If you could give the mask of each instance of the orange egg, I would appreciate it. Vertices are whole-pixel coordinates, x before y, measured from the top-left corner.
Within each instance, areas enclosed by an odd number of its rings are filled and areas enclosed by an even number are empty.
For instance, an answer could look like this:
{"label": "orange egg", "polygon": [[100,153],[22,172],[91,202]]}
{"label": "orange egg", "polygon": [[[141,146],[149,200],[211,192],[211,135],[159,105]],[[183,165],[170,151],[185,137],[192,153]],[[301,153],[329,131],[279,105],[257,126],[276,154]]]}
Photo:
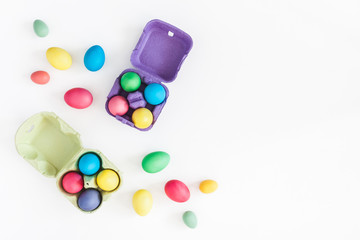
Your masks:
{"label": "orange egg", "polygon": [[43,71],[37,71],[31,74],[31,79],[34,83],[43,85],[49,82],[50,78],[50,76],[47,72]]}

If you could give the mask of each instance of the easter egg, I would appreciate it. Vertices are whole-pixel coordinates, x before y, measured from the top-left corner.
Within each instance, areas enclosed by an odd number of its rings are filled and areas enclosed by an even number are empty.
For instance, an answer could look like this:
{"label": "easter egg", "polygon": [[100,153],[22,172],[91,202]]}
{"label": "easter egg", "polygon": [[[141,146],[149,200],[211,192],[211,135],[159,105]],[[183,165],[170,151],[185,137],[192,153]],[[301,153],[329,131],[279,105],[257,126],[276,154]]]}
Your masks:
{"label": "easter egg", "polygon": [[54,47],[50,47],[46,52],[46,56],[49,63],[55,68],[59,70],[65,70],[69,68],[72,64],[72,59],[69,53],[63,49],[62,48]]}
{"label": "easter egg", "polygon": [[186,211],[183,215],[182,217],[183,219],[183,223],[184,221],[185,225],[192,229],[197,227],[197,218],[194,212],[190,211]]}
{"label": "easter egg", "polygon": [[96,178],[96,182],[99,187],[100,188],[105,191],[112,191],[116,189],[119,185],[120,184],[120,180],[119,176],[114,170],[110,169],[104,169],[98,174]]}
{"label": "easter egg", "polygon": [[48,35],[49,31],[49,29],[45,22],[44,22],[41,20],[38,19],[33,22],[33,28],[36,35],[40,37],[46,37]]}
{"label": "easter egg", "polygon": [[133,92],[139,89],[139,88],[141,84],[141,79],[139,75],[137,73],[133,72],[128,72],[124,74],[123,74],[121,78],[120,83],[121,87],[127,92]]}
{"label": "easter egg", "polygon": [[146,108],[139,108],[135,110],[132,115],[132,120],[135,126],[136,127],[140,129],[144,129],[149,127],[152,124],[153,120],[153,116],[150,110]]}
{"label": "easter egg", "polygon": [[147,86],[144,91],[144,96],[147,102],[152,105],[156,105],[160,104],[164,101],[166,96],[166,92],[163,86],[157,83],[152,83]]}
{"label": "easter egg", "polygon": [[190,197],[190,192],[187,186],[182,182],[178,180],[171,180],[167,182],[165,186],[165,192],[168,197],[172,200],[176,202],[186,202]]}
{"label": "easter egg", "polygon": [[141,216],[144,216],[148,214],[152,208],[153,204],[153,200],[152,196],[150,192],[144,189],[141,189],[134,193],[132,201],[133,207],[136,213]]}
{"label": "easter egg", "polygon": [[82,155],[79,160],[78,163],[78,167],[80,171],[81,172],[85,175],[92,175],[99,171],[99,170],[101,166],[101,162],[100,158],[97,154],[93,153],[87,153],[83,155]]}
{"label": "easter egg", "polygon": [[65,102],[71,107],[78,109],[83,109],[88,107],[92,104],[93,98],[92,94],[87,90],[83,88],[74,88],[69,90],[65,93],[64,98]]}
{"label": "easter egg", "polygon": [[117,115],[121,116],[127,113],[128,109],[129,109],[129,105],[126,99],[122,96],[113,96],[108,103],[108,108],[111,114],[115,116]]}
{"label": "easter egg", "polygon": [[86,68],[90,71],[96,71],[100,70],[103,66],[105,61],[105,55],[104,51],[101,46],[97,45],[94,45],[87,50],[84,57],[84,64]]}
{"label": "easter egg", "polygon": [[80,192],[83,188],[84,184],[84,182],[83,178],[81,174],[77,172],[67,172],[63,177],[61,182],[64,190],[65,191],[72,194]]}
{"label": "easter egg", "polygon": [[158,152],[153,152],[145,156],[142,161],[142,167],[144,170],[145,171],[149,173],[155,173],[159,172],[165,168],[168,164],[170,160],[170,156],[168,153],[160,151],[156,151]]}
{"label": "easter egg", "polygon": [[90,188],[91,189],[87,189],[81,193],[79,197],[77,202],[80,209],[81,209],[84,211],[92,211],[99,207],[100,203],[101,205],[102,198],[101,194],[98,190]]}
{"label": "easter egg", "polygon": [[205,180],[201,182],[199,188],[201,192],[206,193],[211,193],[215,191],[218,187],[218,185],[216,181],[212,180]]}
{"label": "easter egg", "polygon": [[48,83],[50,79],[50,75],[47,72],[43,71],[37,71],[33,73],[32,72],[30,79],[31,77],[31,80],[35,83],[43,85],[44,84]]}

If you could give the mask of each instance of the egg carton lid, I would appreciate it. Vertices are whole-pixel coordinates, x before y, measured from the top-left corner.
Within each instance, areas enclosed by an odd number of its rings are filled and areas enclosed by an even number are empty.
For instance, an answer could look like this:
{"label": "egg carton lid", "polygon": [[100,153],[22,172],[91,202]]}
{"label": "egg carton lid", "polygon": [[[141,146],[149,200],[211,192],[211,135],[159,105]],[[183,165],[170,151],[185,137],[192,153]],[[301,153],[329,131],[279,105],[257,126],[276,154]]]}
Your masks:
{"label": "egg carton lid", "polygon": [[48,112],[42,112],[37,114],[36,114],[25,121],[19,128],[16,134],[15,141],[16,148],[19,154],[42,174],[49,177],[56,177],[58,173],[72,158],[76,154],[83,148],[80,139],[80,135],[65,122],[54,113]]}
{"label": "egg carton lid", "polygon": [[131,62],[133,66],[144,71],[157,78],[162,82],[170,82],[174,81],[178,73],[183,62],[192,48],[193,42],[191,36],[178,28],[160,20],[154,19],[147,23],[139,40],[131,56]]}

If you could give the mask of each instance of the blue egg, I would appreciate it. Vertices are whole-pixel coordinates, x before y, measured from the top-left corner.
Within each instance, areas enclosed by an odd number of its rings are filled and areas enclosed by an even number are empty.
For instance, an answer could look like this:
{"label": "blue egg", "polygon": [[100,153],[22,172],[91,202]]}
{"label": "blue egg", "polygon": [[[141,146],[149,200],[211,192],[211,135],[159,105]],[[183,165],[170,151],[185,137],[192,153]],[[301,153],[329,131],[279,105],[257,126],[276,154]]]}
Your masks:
{"label": "blue egg", "polygon": [[78,163],[79,170],[85,175],[92,175],[98,172],[100,168],[101,164],[101,162],[100,158],[97,154],[93,153],[87,153],[83,155],[82,155],[79,160]]}
{"label": "blue egg", "polygon": [[103,66],[105,61],[105,55],[104,51],[101,46],[97,45],[93,45],[95,46],[90,47],[85,54],[84,59],[84,63],[86,68],[91,71],[96,71],[100,70]]}
{"label": "blue egg", "polygon": [[79,208],[83,210],[84,211],[92,211],[99,207],[100,203],[101,205],[102,198],[101,194],[98,190],[94,189],[86,189],[86,190],[82,192],[78,198],[78,201],[77,201]]}
{"label": "blue egg", "polygon": [[152,83],[147,86],[144,91],[144,95],[145,99],[149,104],[154,105],[158,105],[160,104],[164,101],[166,96],[166,92],[163,86],[161,85],[156,83]]}

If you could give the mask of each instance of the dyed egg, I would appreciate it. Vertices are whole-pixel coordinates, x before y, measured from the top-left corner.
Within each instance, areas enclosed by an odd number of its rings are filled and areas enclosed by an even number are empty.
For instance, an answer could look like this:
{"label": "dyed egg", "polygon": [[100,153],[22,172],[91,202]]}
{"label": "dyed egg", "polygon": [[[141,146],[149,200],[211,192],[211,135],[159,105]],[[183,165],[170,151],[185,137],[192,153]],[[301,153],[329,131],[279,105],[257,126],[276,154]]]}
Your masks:
{"label": "dyed egg", "polygon": [[101,46],[97,45],[94,45],[87,50],[84,57],[84,64],[86,68],[90,71],[96,71],[100,70],[103,66],[105,61],[105,55],[104,51]]}
{"label": "dyed egg", "polygon": [[149,173],[155,173],[159,172],[165,168],[168,164],[170,160],[170,156],[168,153],[160,151],[156,151],[158,152],[153,152],[145,156],[142,161],[142,167],[144,170],[145,171]]}
{"label": "dyed egg", "polygon": [[183,219],[183,223],[184,221],[185,225],[192,229],[197,227],[197,218],[194,212],[190,211],[186,211],[183,215],[182,217]]}
{"label": "dyed egg", "polygon": [[40,37],[46,37],[48,35],[49,31],[49,29],[45,22],[44,22],[41,20],[38,19],[33,22],[33,28],[36,35]]}
{"label": "dyed egg", "polygon": [[149,127],[152,124],[153,120],[153,116],[150,110],[146,108],[139,108],[135,110],[132,115],[132,120],[135,126],[136,127],[140,129],[144,129]]}
{"label": "dyed egg", "polygon": [[81,174],[77,172],[67,172],[63,177],[61,182],[62,184],[63,189],[68,193],[70,193],[72,194],[80,192],[83,188],[84,184],[84,182],[83,178]]}
{"label": "dyed egg", "polygon": [[160,104],[164,101],[166,96],[166,92],[163,86],[157,83],[152,83],[147,86],[144,91],[144,96],[147,102],[152,105],[156,105]]}
{"label": "dyed egg", "polygon": [[153,204],[153,200],[152,196],[150,192],[144,189],[141,189],[134,193],[132,201],[133,207],[136,213],[141,216],[144,216],[148,214],[152,208]]}
{"label": "dyed egg", "polygon": [[108,108],[111,114],[115,115],[114,116],[118,115],[121,116],[127,113],[128,109],[129,109],[129,105],[127,101],[124,97],[120,96],[113,96],[108,103]]}
{"label": "dyed egg", "polygon": [[102,198],[101,194],[98,190],[94,189],[86,189],[86,190],[82,192],[78,198],[77,202],[80,209],[81,209],[84,211],[92,211],[99,207],[100,203],[101,205]]}
{"label": "dyed egg", "polygon": [[93,153],[87,153],[83,155],[82,155],[79,160],[78,163],[78,167],[80,171],[81,172],[85,175],[92,175],[99,171],[99,170],[101,166],[101,162],[100,158],[97,154]]}
{"label": "dyed egg", "polygon": [[61,70],[65,70],[69,68],[72,64],[72,59],[69,53],[63,49],[61,48],[56,47],[52,47],[47,50],[46,55],[48,62],[55,68]]}
{"label": "dyed egg", "polygon": [[98,174],[96,178],[96,182],[99,187],[100,188],[105,191],[112,191],[116,189],[119,185],[120,184],[120,180],[119,176],[114,170],[110,169],[107,169],[103,170]]}
{"label": "dyed egg", "polygon": [[182,182],[178,180],[170,180],[172,181],[168,181],[165,186],[165,192],[168,197],[172,200],[176,202],[186,202],[190,197],[190,192],[187,186]]}
{"label": "dyed egg", "polygon": [[35,83],[43,85],[44,84],[48,83],[50,79],[50,75],[47,72],[43,71],[37,71],[31,74],[31,80]]}
{"label": "dyed egg", "polygon": [[139,89],[139,88],[141,84],[141,80],[140,76],[136,73],[132,72],[128,72],[124,74],[123,74],[121,78],[120,83],[121,87],[127,92],[133,92]]}
{"label": "dyed egg", "polygon": [[92,94],[87,90],[83,88],[74,88],[69,90],[65,93],[64,98],[65,102],[71,107],[78,109],[83,109],[88,107],[92,104],[93,98]]}
{"label": "dyed egg", "polygon": [[212,180],[205,180],[201,182],[199,188],[201,192],[206,193],[210,193],[215,192],[218,187],[218,185],[216,181]]}

